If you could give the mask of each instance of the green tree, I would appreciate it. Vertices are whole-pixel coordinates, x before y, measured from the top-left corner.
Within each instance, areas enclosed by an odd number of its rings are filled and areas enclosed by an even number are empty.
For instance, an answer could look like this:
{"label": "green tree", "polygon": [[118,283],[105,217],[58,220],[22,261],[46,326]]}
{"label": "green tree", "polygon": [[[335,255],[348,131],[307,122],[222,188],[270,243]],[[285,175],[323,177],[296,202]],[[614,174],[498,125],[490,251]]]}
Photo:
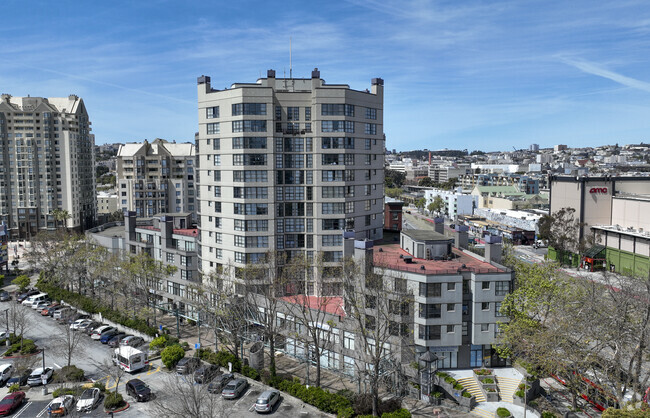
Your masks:
{"label": "green tree", "polygon": [[398,198],[402,195],[403,191],[403,189],[396,187],[392,187],[394,188],[386,188],[385,191],[385,195],[392,198]]}
{"label": "green tree", "polygon": [[105,174],[109,172],[109,168],[103,165],[97,165],[96,168],[96,178],[98,179]]}
{"label": "green tree", "polygon": [[26,275],[21,275],[12,280],[12,284],[16,285],[19,287],[19,291],[22,292],[30,285],[31,279]]}
{"label": "green tree", "polygon": [[164,348],[161,353],[161,360],[167,369],[172,370],[181,359],[185,356],[185,352],[183,348],[179,345],[175,344]]}
{"label": "green tree", "polygon": [[441,212],[445,207],[445,203],[441,196],[437,195],[434,199],[427,207],[427,208],[430,213],[436,212],[437,213],[441,213]]}
{"label": "green tree", "polygon": [[67,226],[67,220],[71,217],[68,211],[59,209],[55,209],[51,212],[54,217],[56,223],[59,224],[63,224],[67,232],[68,227]]}
{"label": "green tree", "polygon": [[421,179],[420,179],[418,183],[418,186],[425,187],[433,187],[434,185],[434,184],[433,180],[429,177],[425,177]]}
{"label": "green tree", "polygon": [[419,209],[417,210],[422,211],[424,208],[426,204],[426,199],[424,198],[420,198],[415,201],[415,206]]}
{"label": "green tree", "polygon": [[575,218],[575,209],[571,208],[562,208],[557,211],[549,215],[544,215],[539,222],[539,238],[547,241],[549,246],[553,248],[558,254],[558,261],[564,262],[567,253],[579,251],[579,231],[582,226],[578,219]]}
{"label": "green tree", "polygon": [[406,174],[395,170],[391,170],[387,169],[385,172],[385,186],[388,188],[393,188],[397,187],[398,188],[402,187],[406,179]]}

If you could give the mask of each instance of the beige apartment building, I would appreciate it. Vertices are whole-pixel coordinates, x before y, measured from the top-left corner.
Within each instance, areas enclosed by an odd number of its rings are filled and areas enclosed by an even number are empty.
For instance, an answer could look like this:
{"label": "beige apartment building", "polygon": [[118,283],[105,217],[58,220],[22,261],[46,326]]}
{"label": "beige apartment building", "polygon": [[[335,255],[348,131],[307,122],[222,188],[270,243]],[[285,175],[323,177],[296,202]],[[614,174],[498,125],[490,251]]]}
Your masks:
{"label": "beige apartment building", "polygon": [[[198,77],[198,94],[199,130],[197,138],[197,164],[200,199],[199,214],[200,236],[199,269],[207,273],[229,262],[238,267],[261,261],[269,250],[284,252],[289,258],[302,255],[310,259],[322,253],[326,265],[342,261],[344,232],[350,238],[376,240],[382,237],[385,138],[383,132],[383,79],[373,79],[370,90],[355,90],[344,84],[327,84],[315,68],[310,79],[276,78],[273,70],[255,83],[236,83],[224,90],[213,89],[209,76]],[[305,291],[309,296],[318,292],[319,286],[314,286],[319,273],[308,273]],[[340,283],[328,278],[328,284],[321,292],[329,294],[341,294]]]}
{"label": "beige apartment building", "polygon": [[19,97],[3,94],[0,103],[0,219],[6,222],[10,236],[14,238],[28,238],[43,230],[54,230],[58,226],[53,214],[56,209],[68,212],[69,216],[64,225],[70,229],[83,230],[93,226],[96,216],[96,193],[94,159],[94,137],[91,133],[89,117],[83,100],[74,94],[63,98]]}
{"label": "beige apartment building", "polygon": [[195,213],[197,205],[196,199],[194,171],[195,157],[194,144],[169,142],[162,139],[156,139],[150,143],[146,140],[142,143],[131,143],[120,145],[117,156],[117,181],[118,209],[124,211],[134,211],[137,217],[150,217],[162,213]]}

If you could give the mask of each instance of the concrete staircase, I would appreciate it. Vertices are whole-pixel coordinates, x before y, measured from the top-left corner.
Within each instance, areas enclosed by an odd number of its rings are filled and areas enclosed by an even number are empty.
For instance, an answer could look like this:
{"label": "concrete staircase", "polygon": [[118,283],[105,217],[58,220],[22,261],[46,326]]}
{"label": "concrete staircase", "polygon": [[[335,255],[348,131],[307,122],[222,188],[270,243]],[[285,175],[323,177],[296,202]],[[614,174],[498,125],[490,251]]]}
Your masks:
{"label": "concrete staircase", "polygon": [[479,417],[486,418],[494,418],[494,412],[481,408],[479,403],[473,410],[472,408],[471,414]]}
{"label": "concrete staircase", "polygon": [[501,377],[497,376],[496,378],[501,400],[503,402],[513,403],[513,395],[518,389],[519,384],[522,383],[520,379],[505,377]]}
{"label": "concrete staircase", "polygon": [[469,393],[476,397],[476,401],[477,403],[481,402],[485,402],[486,400],[481,391],[478,385],[479,385],[474,376],[471,377],[461,378],[457,380]]}

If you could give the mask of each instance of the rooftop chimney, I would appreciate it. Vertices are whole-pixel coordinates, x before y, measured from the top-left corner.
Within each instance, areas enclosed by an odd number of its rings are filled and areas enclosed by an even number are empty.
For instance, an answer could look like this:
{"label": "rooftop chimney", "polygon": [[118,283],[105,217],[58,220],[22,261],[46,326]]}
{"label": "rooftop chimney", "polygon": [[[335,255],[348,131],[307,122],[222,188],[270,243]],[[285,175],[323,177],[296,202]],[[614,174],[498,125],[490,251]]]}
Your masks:
{"label": "rooftop chimney", "polygon": [[434,217],[434,231],[437,233],[444,235],[444,218],[440,217],[436,217],[435,219]]}
{"label": "rooftop chimney", "polygon": [[318,68],[314,68],[311,75],[312,78],[320,78],[320,70],[319,72]]}
{"label": "rooftop chimney", "polygon": [[502,237],[493,235],[484,237],[486,242],[485,249],[485,259],[489,262],[501,263],[502,253]]}
{"label": "rooftop chimney", "polygon": [[267,71],[267,78],[275,78],[276,74],[275,70],[271,69],[270,69],[268,70]]}
{"label": "rooftop chimney", "polygon": [[203,75],[197,78],[197,84],[201,84],[210,83],[210,77],[208,76]]}
{"label": "rooftop chimney", "polygon": [[468,232],[469,228],[465,225],[456,225],[455,230],[455,246],[460,249],[468,249]]}
{"label": "rooftop chimney", "polygon": [[384,84],[384,80],[381,78],[374,78],[371,80],[371,84],[374,85],[379,85],[383,86]]}

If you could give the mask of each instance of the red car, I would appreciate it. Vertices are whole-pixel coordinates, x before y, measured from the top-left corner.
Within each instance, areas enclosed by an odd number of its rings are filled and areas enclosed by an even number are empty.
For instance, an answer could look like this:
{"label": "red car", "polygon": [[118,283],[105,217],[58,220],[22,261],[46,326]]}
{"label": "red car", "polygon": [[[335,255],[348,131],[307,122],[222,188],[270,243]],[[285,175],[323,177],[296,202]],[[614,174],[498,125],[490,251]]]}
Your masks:
{"label": "red car", "polygon": [[20,406],[21,406],[25,399],[25,393],[21,391],[17,391],[6,396],[0,402],[0,415],[9,415]]}

